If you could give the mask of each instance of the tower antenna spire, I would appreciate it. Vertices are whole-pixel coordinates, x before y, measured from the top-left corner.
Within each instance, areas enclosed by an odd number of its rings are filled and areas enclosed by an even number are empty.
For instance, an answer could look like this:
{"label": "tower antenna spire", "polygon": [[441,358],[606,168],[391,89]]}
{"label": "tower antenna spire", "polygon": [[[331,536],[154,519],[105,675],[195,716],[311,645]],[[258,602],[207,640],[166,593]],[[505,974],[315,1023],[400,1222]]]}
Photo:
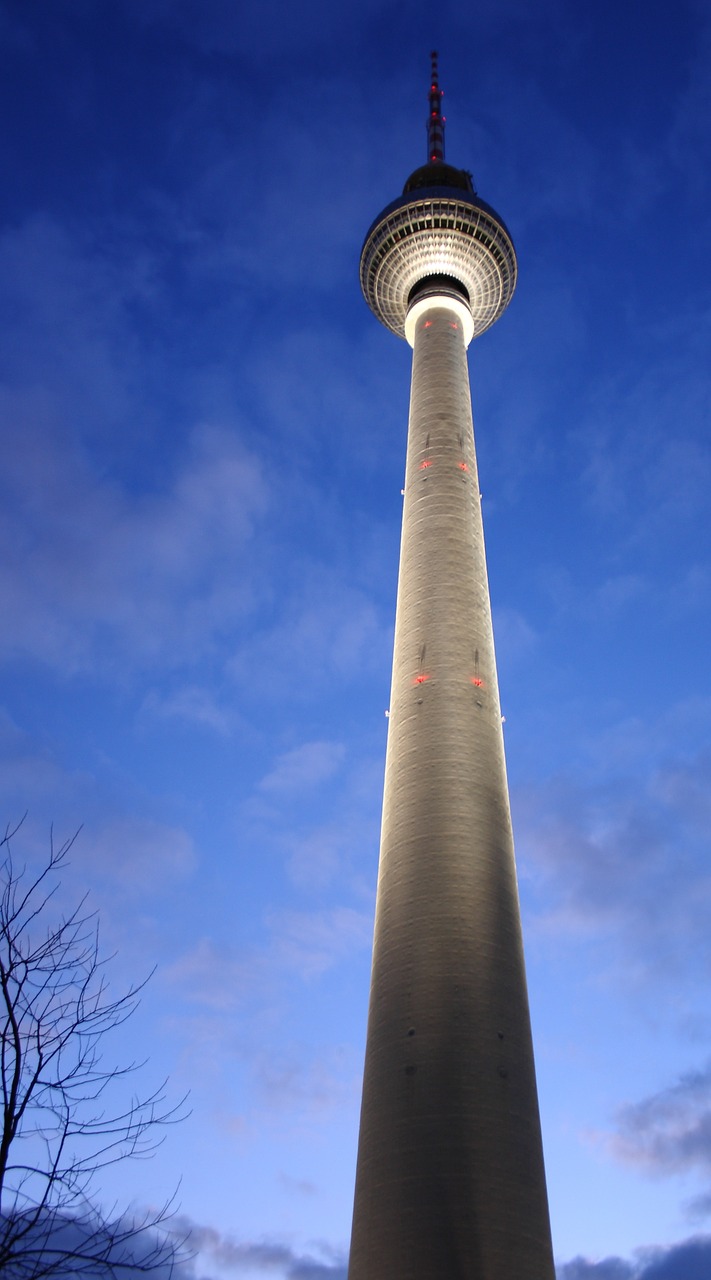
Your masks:
{"label": "tower antenna spire", "polygon": [[427,123],[428,154],[427,159],[429,163],[444,161],[444,134],[445,118],[442,114],[441,103],[443,92],[439,87],[438,72],[438,51],[431,51],[431,75],[429,95],[429,111]]}

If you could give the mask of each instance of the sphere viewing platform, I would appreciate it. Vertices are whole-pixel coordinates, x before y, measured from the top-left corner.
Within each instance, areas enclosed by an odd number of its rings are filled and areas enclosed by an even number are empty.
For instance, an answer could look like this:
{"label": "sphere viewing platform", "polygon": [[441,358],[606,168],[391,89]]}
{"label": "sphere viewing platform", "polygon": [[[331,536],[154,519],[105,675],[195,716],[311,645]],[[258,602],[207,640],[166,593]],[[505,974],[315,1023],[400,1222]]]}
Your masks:
{"label": "sphere viewing platform", "polygon": [[407,312],[418,292],[418,286],[430,277],[445,277],[459,291],[471,311],[474,338],[489,328],[504,311],[513,295],[518,271],[513,241],[503,221],[474,191],[469,174],[437,159],[416,170],[407,182],[402,196],[387,206],[371,226],[363,246],[360,267],[361,286],[368,305],[381,322],[399,336],[405,337]]}

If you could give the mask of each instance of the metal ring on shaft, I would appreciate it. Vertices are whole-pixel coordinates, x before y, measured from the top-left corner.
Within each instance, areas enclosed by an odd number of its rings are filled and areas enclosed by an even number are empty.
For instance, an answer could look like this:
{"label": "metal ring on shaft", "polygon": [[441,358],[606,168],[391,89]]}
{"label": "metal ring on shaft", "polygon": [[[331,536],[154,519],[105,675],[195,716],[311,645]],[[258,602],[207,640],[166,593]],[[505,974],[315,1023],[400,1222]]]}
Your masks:
{"label": "metal ring on shaft", "polygon": [[405,324],[405,336],[409,345],[414,348],[417,321],[429,310],[434,307],[442,307],[449,310],[457,318],[456,322],[461,325],[465,347],[469,346],[473,336],[473,321],[471,312],[465,301],[452,293],[442,294],[433,292],[422,297],[413,302],[408,311]]}

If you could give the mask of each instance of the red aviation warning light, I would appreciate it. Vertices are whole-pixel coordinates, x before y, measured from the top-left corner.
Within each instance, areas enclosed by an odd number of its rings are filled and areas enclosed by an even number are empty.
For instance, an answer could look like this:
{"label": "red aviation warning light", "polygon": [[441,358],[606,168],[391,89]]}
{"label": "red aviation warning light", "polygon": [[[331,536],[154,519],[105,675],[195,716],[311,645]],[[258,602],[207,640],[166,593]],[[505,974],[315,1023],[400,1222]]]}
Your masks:
{"label": "red aviation warning light", "polygon": [[430,673],[420,673],[415,677],[413,681],[414,686],[421,685],[426,682],[430,679]]}

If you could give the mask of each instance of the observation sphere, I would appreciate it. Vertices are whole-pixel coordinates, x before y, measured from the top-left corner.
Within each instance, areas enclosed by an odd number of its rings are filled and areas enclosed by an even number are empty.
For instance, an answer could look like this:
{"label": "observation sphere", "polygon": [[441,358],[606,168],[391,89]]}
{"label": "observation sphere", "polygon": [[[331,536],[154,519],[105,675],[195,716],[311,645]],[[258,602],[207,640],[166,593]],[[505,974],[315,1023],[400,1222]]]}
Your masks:
{"label": "observation sphere", "polygon": [[474,338],[489,328],[504,311],[513,295],[518,271],[513,241],[503,221],[475,192],[469,174],[439,160],[419,167],[407,181],[402,196],[387,206],[371,226],[362,248],[360,268],[361,286],[368,305],[381,322],[399,336],[405,337],[405,322],[410,305],[430,280],[433,286],[440,282],[448,294],[459,294],[471,312]]}

